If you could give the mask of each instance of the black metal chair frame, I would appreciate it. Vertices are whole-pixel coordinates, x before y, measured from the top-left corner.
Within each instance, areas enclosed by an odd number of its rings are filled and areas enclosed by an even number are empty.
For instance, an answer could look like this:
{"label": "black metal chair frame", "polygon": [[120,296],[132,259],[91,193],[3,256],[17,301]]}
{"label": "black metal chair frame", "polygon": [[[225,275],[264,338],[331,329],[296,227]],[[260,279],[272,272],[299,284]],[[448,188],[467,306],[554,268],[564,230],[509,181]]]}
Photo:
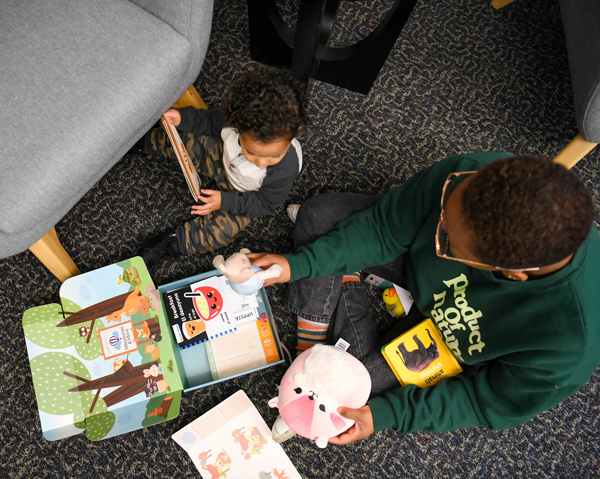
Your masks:
{"label": "black metal chair frame", "polygon": [[349,90],[364,94],[368,93],[418,0],[396,0],[378,27],[364,39],[352,45],[340,48],[333,48],[327,46],[334,22],[341,0],[300,0],[296,30],[292,30],[286,25],[279,12],[274,0],[247,0],[249,17],[251,58],[267,65],[285,67],[291,67],[294,76],[307,84],[307,93],[310,94],[315,80],[333,84]]}

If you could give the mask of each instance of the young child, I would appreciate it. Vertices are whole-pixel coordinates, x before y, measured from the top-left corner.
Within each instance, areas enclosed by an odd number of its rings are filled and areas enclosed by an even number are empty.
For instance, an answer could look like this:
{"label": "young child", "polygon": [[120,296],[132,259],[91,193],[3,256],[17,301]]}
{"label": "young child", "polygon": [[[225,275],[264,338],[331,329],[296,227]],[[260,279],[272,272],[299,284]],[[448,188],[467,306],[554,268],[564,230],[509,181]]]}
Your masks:
{"label": "young child", "polygon": [[[148,268],[166,256],[207,252],[229,245],[236,234],[249,224],[252,218],[274,214],[277,208],[283,204],[302,165],[301,147],[295,137],[308,123],[304,86],[285,71],[260,66],[232,85],[230,93],[223,108],[200,110],[190,107],[180,110],[170,109],[162,115],[182,132],[182,140],[198,171],[214,179],[219,190],[201,189],[203,204],[191,206],[191,214],[199,216],[166,234],[149,237],[136,251],[136,255],[142,256]],[[147,133],[133,148],[148,154],[158,154],[177,159],[163,129],[157,128]]]}

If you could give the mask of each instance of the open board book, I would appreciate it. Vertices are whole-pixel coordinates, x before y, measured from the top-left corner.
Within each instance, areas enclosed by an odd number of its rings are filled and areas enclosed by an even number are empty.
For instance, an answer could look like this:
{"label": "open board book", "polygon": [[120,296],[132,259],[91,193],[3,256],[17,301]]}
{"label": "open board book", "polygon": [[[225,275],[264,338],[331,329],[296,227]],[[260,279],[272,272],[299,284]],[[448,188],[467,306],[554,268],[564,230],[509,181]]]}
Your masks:
{"label": "open board book", "polygon": [[196,201],[200,200],[201,192],[200,193],[201,184],[198,174],[190,158],[178,132],[177,129],[162,117],[161,120],[161,125],[165,130],[170,141],[183,172],[187,183],[194,199]]}
{"label": "open board book", "polygon": [[426,319],[381,348],[382,353],[401,385],[414,384],[422,388],[437,384],[444,378],[454,376],[462,372],[461,366],[443,340],[436,325],[431,319]]}
{"label": "open board book", "polygon": [[270,430],[256,408],[244,392],[240,390],[212,409],[171,436],[188,453],[203,479],[218,479],[223,476],[229,479],[302,479],[299,474],[281,446],[273,441]]}
{"label": "open board book", "polygon": [[176,289],[165,291],[163,297],[165,308],[176,340],[180,350],[202,346],[205,350],[212,380],[223,379],[239,373],[271,364],[281,359],[277,347],[272,326],[266,314],[259,315],[258,295],[240,295],[233,290],[225,277],[215,275]]}

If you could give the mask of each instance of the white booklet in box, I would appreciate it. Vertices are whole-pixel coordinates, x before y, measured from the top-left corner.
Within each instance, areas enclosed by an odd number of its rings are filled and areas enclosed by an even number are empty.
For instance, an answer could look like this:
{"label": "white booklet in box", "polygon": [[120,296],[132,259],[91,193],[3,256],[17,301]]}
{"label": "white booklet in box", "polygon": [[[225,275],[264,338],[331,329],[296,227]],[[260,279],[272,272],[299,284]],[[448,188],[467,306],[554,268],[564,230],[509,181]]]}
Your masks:
{"label": "white booklet in box", "polygon": [[187,151],[176,128],[172,125],[163,117],[161,119],[161,125],[165,130],[174,150],[185,177],[190,190],[195,201],[199,201],[201,194],[200,190],[201,186],[200,180],[197,171],[188,155]]}
{"label": "white booklet in box", "polygon": [[251,478],[262,479],[302,479],[299,474],[281,446],[273,441],[270,430],[254,405],[244,392],[240,390],[212,409],[171,436],[188,453],[203,479],[216,479],[223,477],[230,479],[247,479]]}

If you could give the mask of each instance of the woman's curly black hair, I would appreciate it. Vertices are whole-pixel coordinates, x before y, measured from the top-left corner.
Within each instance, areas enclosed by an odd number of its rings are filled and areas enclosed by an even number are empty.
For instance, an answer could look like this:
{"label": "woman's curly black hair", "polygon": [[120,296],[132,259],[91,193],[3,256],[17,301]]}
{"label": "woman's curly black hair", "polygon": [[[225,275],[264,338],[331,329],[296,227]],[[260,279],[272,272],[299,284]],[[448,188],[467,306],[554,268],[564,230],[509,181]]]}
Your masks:
{"label": "woman's curly black hair", "polygon": [[547,266],[559,262],[577,250],[589,234],[594,218],[593,198],[580,177],[563,166],[539,157],[523,156],[503,159],[486,166],[473,176],[463,191],[461,206],[467,228],[473,233],[475,239],[476,255],[484,263],[510,269]]}
{"label": "woman's curly black hair", "polygon": [[309,119],[306,109],[305,86],[293,77],[289,71],[262,66],[258,67],[234,83],[224,104],[223,116],[228,125],[234,128],[240,133],[247,132],[260,142],[265,143],[280,139],[290,140],[296,136],[300,129],[308,125]]}

